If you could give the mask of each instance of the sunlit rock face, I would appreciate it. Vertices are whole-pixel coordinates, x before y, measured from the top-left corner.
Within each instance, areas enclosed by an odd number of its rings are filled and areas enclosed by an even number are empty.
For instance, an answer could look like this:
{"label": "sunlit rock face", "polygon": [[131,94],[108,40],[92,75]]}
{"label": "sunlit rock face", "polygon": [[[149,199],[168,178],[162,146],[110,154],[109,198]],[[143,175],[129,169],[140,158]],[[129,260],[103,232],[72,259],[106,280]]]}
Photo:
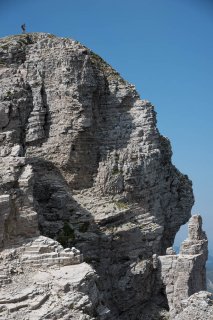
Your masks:
{"label": "sunlit rock face", "polygon": [[[24,274],[28,280],[29,274],[37,273],[39,267],[43,270],[69,267],[63,264],[68,259],[70,268],[75,268],[74,264],[78,263],[80,271],[83,257],[85,262],[79,286],[71,290],[64,289],[63,298],[68,299],[69,315],[73,314],[73,319],[118,319],[162,319],[168,315],[169,305],[164,286],[158,283],[157,255],[165,255],[167,248],[172,246],[175,235],[179,228],[189,220],[193,199],[191,181],[177,170],[171,162],[171,148],[168,139],[159,134],[156,124],[156,114],[152,105],[147,101],[141,100],[134,87],[126,81],[104,61],[90,50],[79,43],[70,39],[60,38],[44,33],[33,33],[4,38],[0,40],[0,219],[0,244],[2,252],[2,275],[6,277],[4,290],[16,291]],[[46,253],[32,249],[32,255],[39,255],[28,269],[23,261],[27,244],[35,241],[40,235],[51,239],[65,247],[74,248],[69,252],[60,252],[56,245]],[[48,315],[48,303],[54,299],[55,319],[68,319],[53,291],[39,303],[40,319],[50,319],[52,315]],[[31,308],[21,305],[21,314],[12,314],[10,319],[20,319],[20,315],[27,315],[30,320]],[[72,295],[80,295],[87,302],[78,304],[76,299],[72,300]],[[14,261],[19,266],[12,271],[8,267],[8,261]],[[91,273],[89,280],[85,278],[84,272],[88,267]],[[10,310],[11,301],[4,304],[4,310]],[[88,293],[88,282],[93,288],[93,294]],[[52,275],[48,283],[55,285],[55,279]],[[15,250],[9,260],[7,250]]]}
{"label": "sunlit rock face", "polygon": [[[169,248],[164,256],[159,256],[159,263],[158,267],[159,277],[159,282],[163,281],[167,297],[170,311],[171,319],[183,319],[183,315],[188,314],[187,320],[188,319],[191,311],[191,319],[200,319],[193,316],[195,314],[196,308],[190,308],[190,304],[193,298],[187,299],[192,295],[202,290],[206,290],[206,273],[205,266],[208,256],[208,243],[206,235],[202,228],[202,219],[200,215],[195,215],[190,218],[188,227],[189,231],[188,237],[182,244],[178,255]],[[204,313],[204,309],[208,311],[213,316],[213,309],[208,308],[211,304],[209,302],[200,314]],[[194,299],[200,299],[202,295],[206,300],[209,296],[209,301],[211,301],[210,295],[206,295],[204,294],[194,296]],[[197,305],[197,311],[200,309]],[[203,319],[211,319],[205,317]],[[198,305],[202,302],[200,301]],[[186,312],[186,307],[188,311]]]}

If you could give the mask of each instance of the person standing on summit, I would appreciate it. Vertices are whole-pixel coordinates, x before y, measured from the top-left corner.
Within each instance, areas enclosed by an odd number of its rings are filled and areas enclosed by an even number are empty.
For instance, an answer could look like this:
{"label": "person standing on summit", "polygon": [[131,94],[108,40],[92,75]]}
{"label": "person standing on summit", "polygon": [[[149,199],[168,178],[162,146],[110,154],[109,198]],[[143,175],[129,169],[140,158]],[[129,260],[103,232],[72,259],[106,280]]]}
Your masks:
{"label": "person standing on summit", "polygon": [[25,23],[21,25],[22,33],[24,34],[26,31],[26,27]]}

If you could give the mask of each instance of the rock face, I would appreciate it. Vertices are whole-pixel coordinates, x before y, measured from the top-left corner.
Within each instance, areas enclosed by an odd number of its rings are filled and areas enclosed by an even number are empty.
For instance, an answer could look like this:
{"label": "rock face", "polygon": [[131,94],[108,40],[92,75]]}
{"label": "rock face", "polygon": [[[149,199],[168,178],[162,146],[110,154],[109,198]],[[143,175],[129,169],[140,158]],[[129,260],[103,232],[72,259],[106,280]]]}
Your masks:
{"label": "rock face", "polygon": [[[0,300],[0,319],[22,319],[167,319],[169,307],[172,315],[179,311],[178,301],[172,302],[172,294],[178,296],[177,292],[168,293],[169,280],[165,280],[163,262],[159,277],[159,261],[167,261],[173,252],[168,250],[169,255],[164,258],[167,248],[172,246],[176,232],[188,221],[194,200],[191,183],[187,176],[180,173],[171,162],[171,149],[169,141],[158,132],[154,108],[149,102],[141,100],[134,87],[121,78],[119,74],[98,56],[76,41],[41,33],[32,33],[0,39],[0,229],[2,296]],[[192,226],[201,224],[192,223],[190,239],[183,244],[181,255],[187,256],[191,263],[187,268],[188,276],[195,280],[196,269],[200,262],[203,269],[193,290],[185,292],[184,299],[204,288],[204,268],[206,256],[206,239]],[[178,265],[185,262],[173,254],[168,263]]]}

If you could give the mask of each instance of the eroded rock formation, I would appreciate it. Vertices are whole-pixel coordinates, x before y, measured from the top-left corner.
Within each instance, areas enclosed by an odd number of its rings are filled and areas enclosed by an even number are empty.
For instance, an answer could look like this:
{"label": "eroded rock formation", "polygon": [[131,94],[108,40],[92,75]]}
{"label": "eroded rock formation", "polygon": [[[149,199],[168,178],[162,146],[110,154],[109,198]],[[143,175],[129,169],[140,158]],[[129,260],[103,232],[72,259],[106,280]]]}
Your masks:
{"label": "eroded rock formation", "polygon": [[[171,149],[169,140],[161,135],[156,126],[156,116],[153,106],[140,98],[134,87],[121,78],[119,74],[98,56],[78,42],[42,33],[32,33],[0,39],[0,211],[1,280],[0,318],[17,319],[136,319],[166,319],[177,306],[172,304],[163,276],[159,278],[159,261],[173,243],[176,231],[189,220],[193,199],[191,181],[177,170],[171,162]],[[182,252],[191,251],[195,241],[193,230],[191,239],[183,245]],[[202,265],[205,266],[206,250],[192,255],[202,255]],[[202,250],[202,243],[197,239],[194,250]],[[195,290],[204,289],[199,283]],[[193,256],[192,263],[200,259]],[[189,272],[194,271],[193,267],[189,267]]]}
{"label": "eroded rock formation", "polygon": [[176,255],[171,249],[166,251],[167,255],[158,257],[160,261],[159,268],[159,280],[162,281],[166,288],[166,293],[168,301],[170,313],[172,319],[179,319],[179,315],[186,306],[186,300],[193,294],[206,289],[206,273],[205,266],[208,254],[208,250],[207,248],[208,244],[206,236],[202,229],[202,221],[201,216],[192,216],[189,222],[189,236],[182,244],[179,255]]}

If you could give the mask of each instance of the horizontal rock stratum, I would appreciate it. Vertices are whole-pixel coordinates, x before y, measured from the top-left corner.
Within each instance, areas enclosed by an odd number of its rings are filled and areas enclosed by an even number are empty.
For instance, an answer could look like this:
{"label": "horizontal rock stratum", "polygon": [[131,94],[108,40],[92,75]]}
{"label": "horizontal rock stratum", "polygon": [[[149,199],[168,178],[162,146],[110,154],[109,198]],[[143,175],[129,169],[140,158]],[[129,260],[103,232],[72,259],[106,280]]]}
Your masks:
{"label": "horizontal rock stratum", "polygon": [[207,241],[200,216],[193,216],[190,221],[189,239],[184,242],[178,256],[172,250],[174,238],[179,228],[189,220],[194,200],[191,181],[176,169],[171,160],[172,153],[169,140],[161,135],[156,126],[156,114],[151,103],[140,98],[134,86],[125,81],[112,67],[89,49],[74,40],[56,37],[46,33],[30,33],[0,38],[0,255],[0,319],[27,319],[31,320],[56,319],[106,320],[207,319],[212,316],[211,297],[205,290],[205,264],[207,257]]}

